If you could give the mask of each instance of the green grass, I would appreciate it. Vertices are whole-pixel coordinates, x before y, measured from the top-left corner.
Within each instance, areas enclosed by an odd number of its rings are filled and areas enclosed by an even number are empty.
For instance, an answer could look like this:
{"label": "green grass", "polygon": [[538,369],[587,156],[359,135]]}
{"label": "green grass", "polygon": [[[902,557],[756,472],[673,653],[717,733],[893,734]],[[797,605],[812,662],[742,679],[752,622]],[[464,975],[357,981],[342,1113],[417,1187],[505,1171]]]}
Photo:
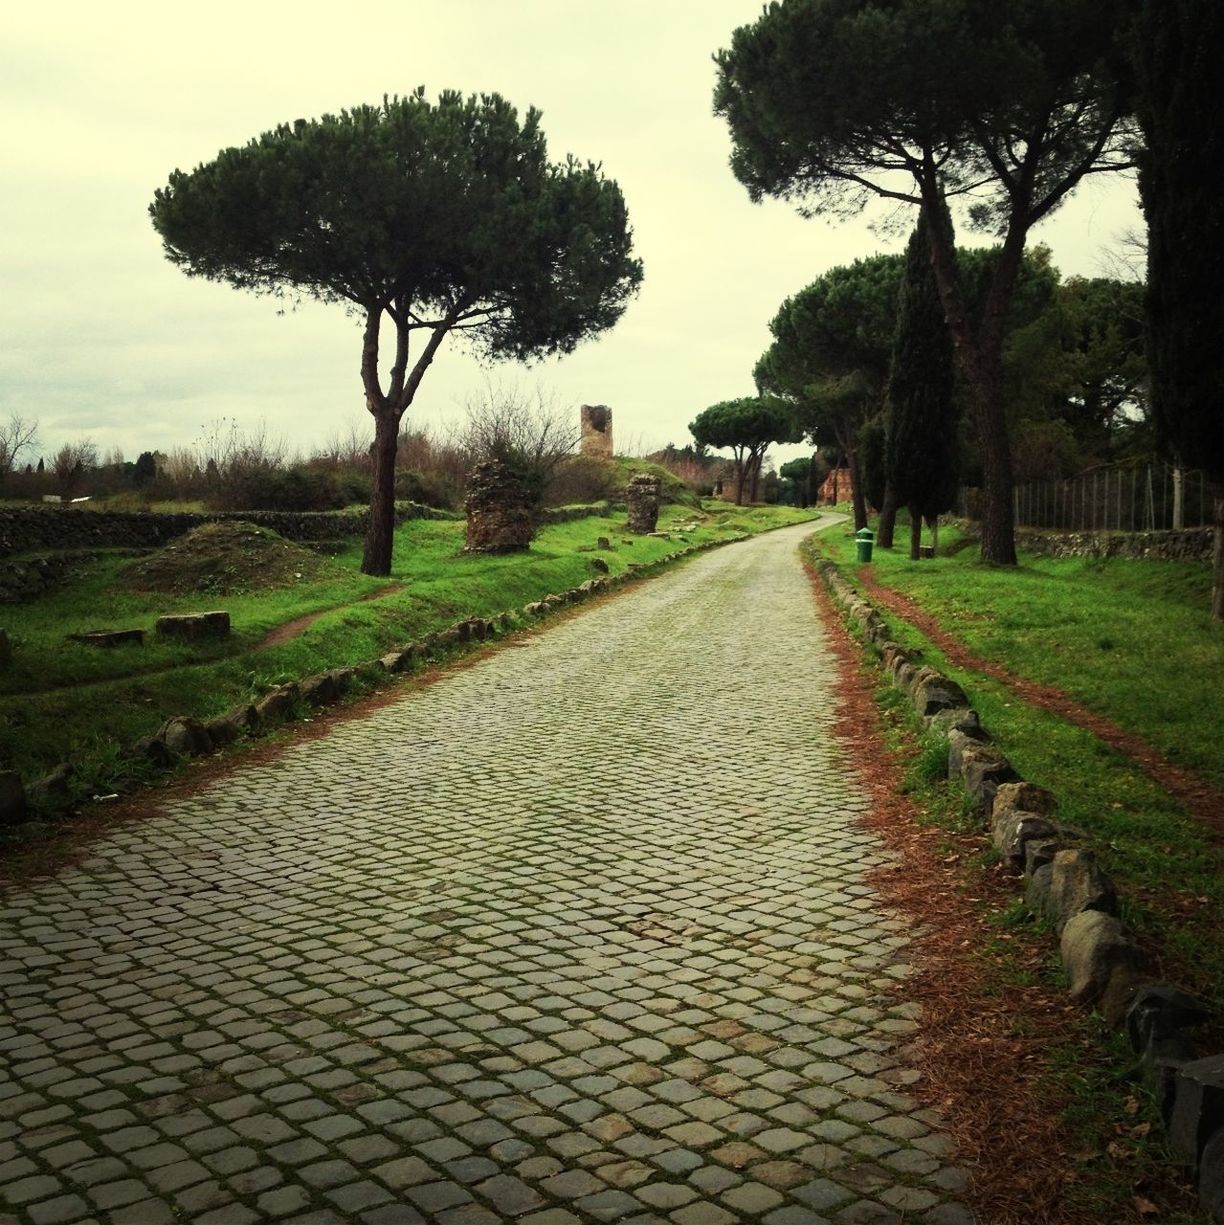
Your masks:
{"label": "green grass", "polygon": [[[1210,621],[1210,568],[1192,563],[1114,559],[1051,559],[1022,554],[1018,568],[983,566],[972,546],[919,564],[908,560],[908,549],[875,550],[873,566],[877,580],[914,598],[945,629],[978,655],[995,660],[1021,676],[1055,686],[1160,750],[1169,760],[1193,770],[1215,786],[1224,789],[1224,744],[1218,731],[1224,724],[1224,630]],[[839,564],[853,562],[853,540],[840,528],[822,534]],[[941,531],[941,547],[958,542],[955,530]]]}
{"label": "green grass", "polygon": [[[1167,973],[1224,1008],[1224,940],[1220,940],[1224,900],[1224,854],[1197,820],[1127,757],[1064,718],[1025,704],[1009,687],[978,672],[952,666],[938,648],[915,628],[886,613],[892,636],[963,686],[985,725],[1023,777],[1056,793],[1061,821],[1084,831],[1119,888],[1125,921],[1165,956]],[[1212,741],[1212,718],[1219,727],[1218,663],[1213,676],[1196,676],[1189,661],[1207,650],[1193,604],[1199,594],[1199,583],[1162,575],[1163,562],[1113,562],[1085,569],[1077,563],[1056,564],[1050,574],[1024,566],[1015,571],[982,567],[967,550],[954,556],[916,563],[876,551],[877,580],[911,594],[946,630],[981,655],[1000,661],[1015,672],[1059,685],[1130,730],[1142,731],[1150,721],[1126,680],[1113,687],[1100,681],[1098,703],[1089,703],[1073,650],[1061,651],[1038,672],[1041,644],[1049,642],[1059,592],[1069,610],[1064,640],[1082,640],[1093,632],[1082,620],[1095,608],[1116,641],[1111,653],[1121,661],[1148,648],[1130,637],[1156,621],[1184,626],[1185,645],[1172,633],[1163,646],[1168,675],[1152,675],[1149,701],[1162,701],[1179,721],[1205,777],[1220,778],[1222,747]],[[852,544],[835,527],[832,548],[848,578],[854,573]],[[1125,601],[1132,592],[1142,609],[1110,608]],[[992,621],[1006,618],[1012,629],[1004,635]],[[814,546],[826,550],[827,531]],[[1201,718],[1208,734],[1190,725]]]}
{"label": "green grass", "polygon": [[[1124,1036],[1109,1030],[1099,1014],[1081,1013],[1065,1016],[1055,1039],[1044,1044],[1042,1066],[1033,1068],[1037,1088],[1051,1110],[1060,1113],[1069,1150],[1078,1157],[1076,1178],[1064,1188],[1066,1207],[1094,1211],[1101,1221],[1132,1220],[1135,1189],[1155,1189],[1169,1210],[1159,1218],[1170,1225],[1206,1225],[1205,1219],[1190,1208],[1190,1196],[1171,1174],[1177,1163],[1168,1151],[1157,1105],[1145,1086],[1139,1064]],[[945,851],[960,858],[962,877],[959,887],[978,906],[994,934],[965,952],[984,972],[983,990],[993,998],[1018,988],[1066,989],[1065,977],[1050,924],[1031,915],[1019,896],[1000,901],[995,872],[998,856],[982,840],[980,852],[965,854],[965,834],[982,834],[981,819],[969,813],[963,791],[946,776],[946,739],[922,732],[913,707],[891,683],[882,679],[876,691],[877,704],[888,714],[887,746],[900,753],[904,766],[903,788],[925,823],[947,832]],[[1017,1034],[1032,1034],[1034,1021],[1020,1010],[1011,1020]],[[909,646],[923,647],[920,636],[897,627]]]}
{"label": "green grass", "polygon": [[[165,719],[182,713],[208,719],[279,684],[334,667],[356,664],[473,615],[491,616],[576,585],[598,574],[591,562],[601,556],[616,575],[635,563],[650,563],[686,544],[727,538],[812,517],[786,508],[755,509],[711,516],[694,531],[674,532],[669,539],[627,536],[623,516],[594,517],[544,528],[526,553],[498,556],[463,554],[464,523],[414,520],[397,528],[391,577],[381,580],[359,574],[359,541],[322,566],[318,579],[275,591],[223,596],[182,597],[140,594],[125,589],[117,574],[126,559],[107,556],[91,563],[69,583],[33,603],[4,609],[4,622],[14,646],[14,667],[0,676],[0,761],[30,780],[71,759],[81,780],[98,789],[123,785],[131,769],[120,762],[117,748],[152,732]],[[220,608],[230,611],[233,634],[225,642],[187,646],[160,644],[151,632],[158,614]],[[68,633],[103,627],[146,629],[148,646],[101,650],[64,641]],[[272,629],[315,611],[324,613],[298,636],[265,650],[258,647]],[[660,517],[661,530],[700,519],[691,509],[670,507]],[[600,536],[611,538],[612,551],[594,551]],[[371,601],[361,598],[397,586],[404,589]]]}

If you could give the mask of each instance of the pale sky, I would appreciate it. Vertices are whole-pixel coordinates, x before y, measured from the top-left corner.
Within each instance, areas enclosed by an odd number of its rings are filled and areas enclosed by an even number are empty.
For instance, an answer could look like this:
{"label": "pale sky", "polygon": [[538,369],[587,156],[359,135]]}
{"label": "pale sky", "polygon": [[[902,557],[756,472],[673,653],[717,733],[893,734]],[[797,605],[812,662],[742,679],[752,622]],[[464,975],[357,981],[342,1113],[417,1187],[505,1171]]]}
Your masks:
{"label": "pale sky", "polygon": [[[82,437],[127,455],[191,445],[223,417],[276,435],[305,452],[354,423],[367,427],[359,376],[360,332],[340,307],[312,304],[280,317],[274,301],[185,276],[165,261],[146,206],[174,168],[189,169],[283,121],[315,116],[414,89],[499,92],[521,109],[540,108],[551,157],[599,161],[625,194],[646,279],[618,326],[570,356],[533,365],[482,367],[458,344],[448,341],[424,380],[407,420],[424,426],[463,419],[463,405],[492,379],[543,392],[562,404],[611,405],[618,451],[689,442],[686,423],[711,402],[752,393],[751,368],[769,342],[768,322],[784,299],[829,268],[905,242],[873,233],[864,220],[840,224],[803,220],[781,202],[753,205],[730,171],[727,126],[712,115],[713,53],[761,12],[761,0],[619,0],[599,6],[570,0],[371,0],[347,13],[333,4],[220,0],[207,6],[72,1],[10,7],[0,50],[0,278],[0,411],[38,419],[43,453]],[[1086,186],[1029,240],[1048,243],[1063,274],[1101,275],[1121,231],[1139,225],[1133,184],[1107,177]]]}

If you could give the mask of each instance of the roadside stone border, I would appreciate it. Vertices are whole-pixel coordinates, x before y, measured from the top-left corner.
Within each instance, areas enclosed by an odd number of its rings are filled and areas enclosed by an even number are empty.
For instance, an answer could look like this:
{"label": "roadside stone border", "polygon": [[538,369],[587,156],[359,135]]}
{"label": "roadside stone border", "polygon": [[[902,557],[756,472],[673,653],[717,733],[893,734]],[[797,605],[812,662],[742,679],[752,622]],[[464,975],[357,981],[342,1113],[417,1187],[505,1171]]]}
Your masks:
{"label": "roadside stone border", "polygon": [[[207,755],[245,736],[257,735],[309,714],[312,710],[340,702],[357,679],[372,686],[394,673],[406,672],[526,626],[560,610],[612,590],[630,580],[646,577],[689,555],[748,538],[744,534],[688,545],[646,563],[630,562],[626,571],[618,575],[601,574],[575,587],[490,618],[470,617],[414,642],[394,648],[378,658],[316,674],[272,688],[254,702],[242,704],[207,722],[188,715],[173,716],[151,734],[121,748],[123,758],[140,763],[155,773],[173,769],[182,759]],[[0,830],[12,831],[30,819],[31,810],[53,813],[65,811],[81,798],[75,793],[71,763],[62,763],[48,775],[25,786],[14,771],[0,770]],[[603,560],[593,558],[594,569]]]}
{"label": "roadside stone border", "polygon": [[881,613],[863,598],[827,559],[812,558],[812,564],[847,619],[879,653],[882,668],[911,701],[925,728],[947,738],[949,778],[958,778],[991,834],[994,847],[1023,878],[1025,902],[1031,911],[1049,920],[1057,933],[1073,1000],[1099,1009],[1111,1027],[1125,1031],[1159,1104],[1172,1153],[1192,1170],[1203,1208],[1215,1221],[1224,1222],[1224,1054],[1202,1057],[1193,1035],[1212,1015],[1206,1004],[1155,975],[1151,958],[1119,918],[1118,895],[1082,831],[1058,822],[1056,796],[1021,777],[981,724],[962,688],[892,639]]}

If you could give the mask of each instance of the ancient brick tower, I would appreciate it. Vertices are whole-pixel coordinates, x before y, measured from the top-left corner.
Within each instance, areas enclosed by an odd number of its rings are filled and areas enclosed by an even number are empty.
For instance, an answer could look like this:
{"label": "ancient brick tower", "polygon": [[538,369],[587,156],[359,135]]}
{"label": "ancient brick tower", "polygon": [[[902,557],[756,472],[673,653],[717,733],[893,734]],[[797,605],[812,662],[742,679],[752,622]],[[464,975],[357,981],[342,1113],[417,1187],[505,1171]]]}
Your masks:
{"label": "ancient brick tower", "polygon": [[603,458],[613,457],[612,412],[611,408],[601,405],[582,405],[581,410],[581,455]]}

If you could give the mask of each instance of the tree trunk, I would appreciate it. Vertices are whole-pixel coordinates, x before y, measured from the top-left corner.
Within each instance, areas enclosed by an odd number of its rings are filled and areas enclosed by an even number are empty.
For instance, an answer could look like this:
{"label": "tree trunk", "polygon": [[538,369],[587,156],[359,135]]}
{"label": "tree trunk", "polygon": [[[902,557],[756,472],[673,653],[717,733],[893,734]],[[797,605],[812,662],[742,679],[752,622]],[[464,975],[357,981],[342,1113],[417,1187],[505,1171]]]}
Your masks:
{"label": "tree trunk", "polygon": [[375,442],[372,450],[373,468],[373,488],[361,570],[367,575],[386,576],[391,573],[394,521],[395,469],[400,415],[385,411],[375,416]]}
{"label": "tree trunk", "polygon": [[736,486],[735,505],[740,507],[743,503],[743,499],[745,478],[745,462],[742,458],[736,459]]}
{"label": "tree trunk", "polygon": [[922,525],[922,517],[918,510],[917,506],[911,505],[909,511],[911,522],[910,560],[916,561],[920,559],[920,552]]}
{"label": "tree trunk", "polygon": [[898,500],[896,492],[891,481],[886,484],[876,537],[876,548],[894,548],[895,521],[898,509]]}
{"label": "tree trunk", "polygon": [[868,525],[868,513],[858,457],[858,452],[856,448],[847,452],[852,487],[851,491],[854,523],[856,531],[860,530]]}
{"label": "tree trunk", "polygon": [[1216,621],[1224,620],[1224,485],[1214,484],[1212,489],[1214,518],[1213,555],[1212,619]]}
{"label": "tree trunk", "polygon": [[1013,476],[1004,402],[1003,374],[1001,348],[990,352],[978,352],[972,369],[971,384],[974,417],[979,443],[984,479],[981,530],[981,557],[983,561],[998,565],[1017,565],[1014,532]]}
{"label": "tree trunk", "polygon": [[754,454],[751,463],[751,487],[750,502],[754,504],[758,501],[759,481],[761,469],[763,462],[764,453]]}

